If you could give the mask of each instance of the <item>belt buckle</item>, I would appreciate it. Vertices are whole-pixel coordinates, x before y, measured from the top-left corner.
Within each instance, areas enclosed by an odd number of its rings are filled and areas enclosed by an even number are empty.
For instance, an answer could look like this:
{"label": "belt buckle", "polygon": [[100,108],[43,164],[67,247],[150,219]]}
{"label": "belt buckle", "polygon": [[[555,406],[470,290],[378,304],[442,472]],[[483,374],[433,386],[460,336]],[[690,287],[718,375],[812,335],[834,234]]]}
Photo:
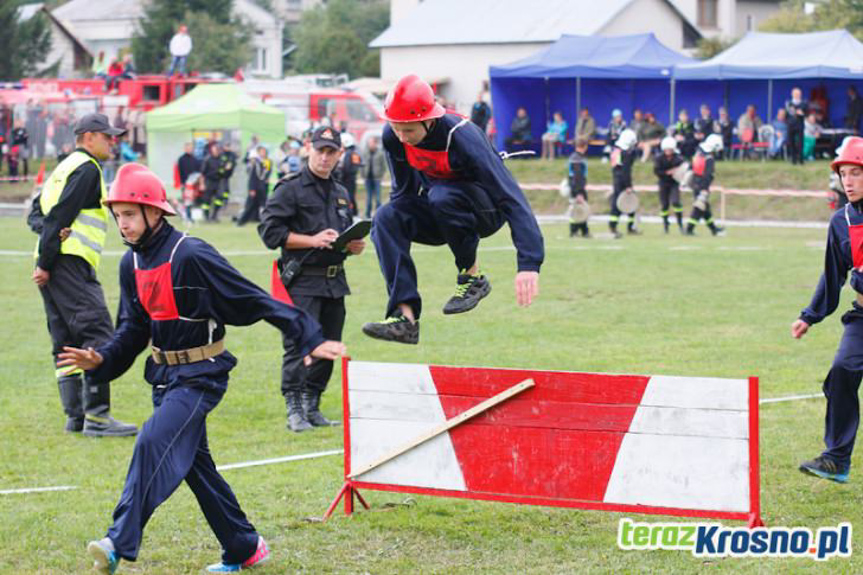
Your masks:
{"label": "belt buckle", "polygon": [[328,278],[332,278],[336,277],[339,271],[339,266],[337,265],[332,265],[327,267],[326,272],[326,277]]}
{"label": "belt buckle", "polygon": [[176,352],[178,364],[187,364],[191,363],[191,358],[188,350],[183,350]]}

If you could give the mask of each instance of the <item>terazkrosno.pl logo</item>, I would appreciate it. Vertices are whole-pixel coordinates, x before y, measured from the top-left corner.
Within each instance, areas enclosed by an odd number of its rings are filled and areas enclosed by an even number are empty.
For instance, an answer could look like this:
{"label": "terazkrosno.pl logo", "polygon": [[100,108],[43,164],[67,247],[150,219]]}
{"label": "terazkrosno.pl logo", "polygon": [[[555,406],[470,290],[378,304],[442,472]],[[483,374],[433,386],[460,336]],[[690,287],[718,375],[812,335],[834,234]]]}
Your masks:
{"label": "terazkrosno.pl logo", "polygon": [[819,527],[814,537],[811,529],[804,527],[778,527],[766,528],[726,527],[718,523],[638,523],[624,517],[619,523],[618,546],[625,550],[653,550],[657,549],[689,551],[696,557],[807,557],[821,561],[836,557],[849,557],[851,553],[852,527],[850,523],[841,523],[835,527]]}

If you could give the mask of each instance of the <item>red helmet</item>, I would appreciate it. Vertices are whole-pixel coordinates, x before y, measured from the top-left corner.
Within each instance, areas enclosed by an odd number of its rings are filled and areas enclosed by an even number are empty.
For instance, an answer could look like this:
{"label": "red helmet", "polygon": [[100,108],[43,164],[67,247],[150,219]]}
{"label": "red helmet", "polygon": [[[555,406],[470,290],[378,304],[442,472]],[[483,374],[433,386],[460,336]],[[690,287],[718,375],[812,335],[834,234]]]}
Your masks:
{"label": "red helmet", "polygon": [[831,169],[838,174],[839,166],[849,164],[863,167],[863,137],[848,137],[843,142],[836,158],[831,164]]}
{"label": "red helmet", "polygon": [[141,164],[129,163],[120,167],[112,184],[108,196],[104,203],[109,206],[114,202],[130,203],[148,205],[159,208],[168,215],[176,215],[176,211],[167,200],[166,191],[160,179],[149,169]]}
{"label": "red helmet", "polygon": [[384,118],[392,122],[413,122],[433,119],[441,117],[445,114],[445,108],[436,102],[434,93],[430,85],[415,75],[411,74],[401,78],[388,94],[384,106]]}

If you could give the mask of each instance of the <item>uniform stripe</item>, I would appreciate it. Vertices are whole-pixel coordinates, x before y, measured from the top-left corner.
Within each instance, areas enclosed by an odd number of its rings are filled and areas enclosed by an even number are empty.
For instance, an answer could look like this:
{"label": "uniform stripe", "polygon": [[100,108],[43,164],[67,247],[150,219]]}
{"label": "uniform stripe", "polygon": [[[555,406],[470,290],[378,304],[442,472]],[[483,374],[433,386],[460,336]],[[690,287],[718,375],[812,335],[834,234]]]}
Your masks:
{"label": "uniform stripe", "polygon": [[107,231],[107,222],[98,218],[85,214],[79,213],[75,220],[80,223],[97,228],[103,231]]}
{"label": "uniform stripe", "polygon": [[88,238],[81,233],[73,229],[70,233],[70,238],[76,239],[84,245],[99,254],[101,254],[103,247],[98,243]]}

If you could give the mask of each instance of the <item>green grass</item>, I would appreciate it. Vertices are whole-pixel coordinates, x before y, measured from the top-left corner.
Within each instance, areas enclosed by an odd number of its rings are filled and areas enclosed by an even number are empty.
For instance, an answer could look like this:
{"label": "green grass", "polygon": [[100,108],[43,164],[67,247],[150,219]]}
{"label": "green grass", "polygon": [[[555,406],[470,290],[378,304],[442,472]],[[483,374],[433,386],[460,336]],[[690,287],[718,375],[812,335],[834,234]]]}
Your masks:
{"label": "green grass", "polygon": [[[514,252],[504,249],[481,251],[481,262],[495,288],[478,309],[465,316],[443,316],[439,309],[452,290],[456,272],[446,248],[414,248],[425,305],[420,346],[400,346],[367,339],[359,332],[362,322],[383,317],[385,289],[373,252],[348,262],[351,285],[345,341],[356,360],[723,377],[760,376],[762,397],[818,392],[842,331],[836,314],[799,341],[790,339],[789,327],[817,284],[825,231],[733,229],[726,238],[665,236],[653,225],[639,238],[570,241],[563,225],[544,226],[547,251],[539,300],[529,309],[516,308],[513,295]],[[821,564],[805,559],[697,559],[684,552],[623,552],[616,548],[617,522],[624,515],[370,492],[364,494],[375,510],[346,518],[340,514],[324,525],[303,520],[321,515],[343,481],[340,456],[224,472],[250,518],[271,544],[274,559],[256,573],[536,573],[825,572],[859,573],[863,568],[858,557]],[[0,283],[0,448],[0,489],[75,484],[77,491],[0,496],[0,573],[87,573],[86,541],[103,534],[120,493],[133,444],[131,439],[95,440],[65,435],[40,299],[30,280],[31,258],[0,254],[5,280]],[[285,409],[279,393],[281,339],[273,327],[263,323],[247,328],[230,328],[226,344],[239,359],[225,399],[209,418],[209,439],[215,460],[221,464],[338,448],[343,444],[340,427],[296,435],[285,431]],[[812,400],[763,406],[761,413],[763,514],[768,525],[820,527],[846,521],[863,525],[862,476],[853,472],[850,485],[842,486],[805,477],[795,469],[800,460],[820,453],[824,401]],[[183,486],[155,513],[146,530],[138,563],[122,563],[119,573],[163,574],[194,573],[219,557],[219,547],[187,487]],[[152,410],[140,361],[113,385],[113,414],[140,425]],[[239,229],[223,224],[193,230],[222,250],[261,250],[261,245],[252,228]],[[32,250],[33,238],[19,219],[5,218],[0,227],[0,250]],[[235,266],[259,284],[266,286],[271,255],[230,256]],[[111,310],[117,309],[117,255],[107,256],[101,274]],[[322,408],[331,418],[340,415],[340,374],[337,369]],[[508,247],[508,232],[482,242],[482,247]],[[109,251],[122,249],[116,233],[111,231]],[[626,515],[655,522],[666,518]],[[847,291],[842,297],[844,309],[852,297]],[[857,529],[853,544],[862,543]]]}

